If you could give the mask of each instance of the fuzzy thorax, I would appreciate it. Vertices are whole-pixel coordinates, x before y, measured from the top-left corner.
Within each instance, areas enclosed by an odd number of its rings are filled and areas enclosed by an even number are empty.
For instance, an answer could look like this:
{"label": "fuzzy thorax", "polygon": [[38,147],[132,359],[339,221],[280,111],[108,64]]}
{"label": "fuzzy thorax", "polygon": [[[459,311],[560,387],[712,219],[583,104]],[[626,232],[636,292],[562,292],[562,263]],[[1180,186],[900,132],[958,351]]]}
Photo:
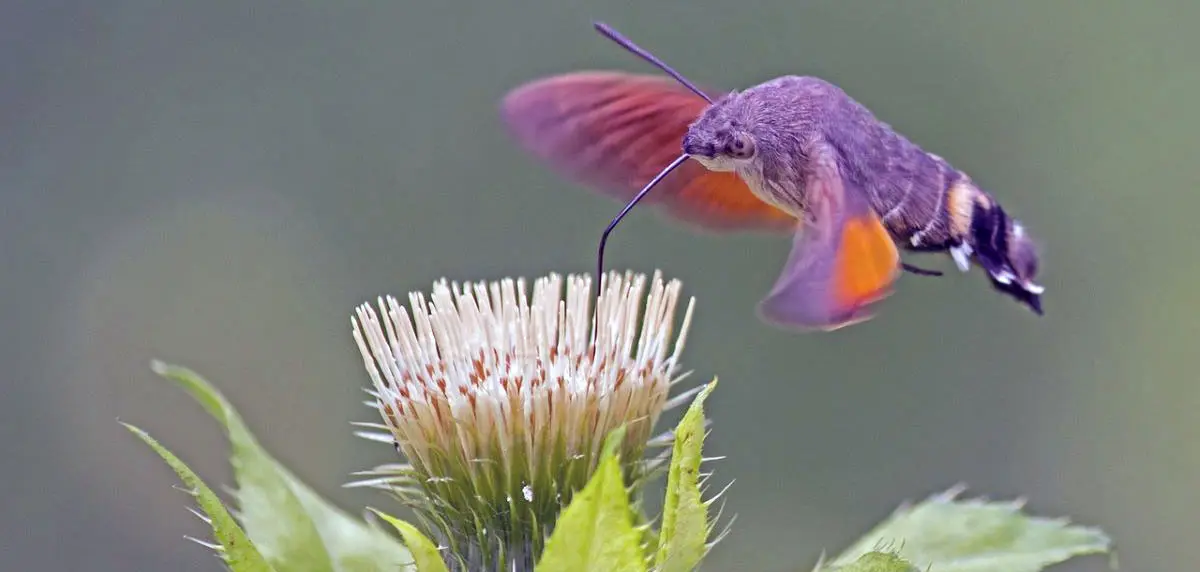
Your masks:
{"label": "fuzzy thorax", "polygon": [[530,298],[524,279],[467,285],[436,283],[428,301],[422,293],[411,293],[407,310],[392,296],[379,300],[379,311],[364,303],[352,321],[354,337],[363,356],[383,425],[410,465],[397,467],[388,483],[405,494],[452,552],[470,552],[487,560],[523,559],[536,553],[562,507],[584,485],[596,467],[605,435],[622,424],[627,431],[620,457],[632,482],[638,479],[644,451],[658,417],[666,407],[693,307],[688,304],[677,339],[672,336],[681,283],[638,275],[610,273],[597,300],[588,277],[567,276],[564,300],[563,278],[555,274],[535,280]]}

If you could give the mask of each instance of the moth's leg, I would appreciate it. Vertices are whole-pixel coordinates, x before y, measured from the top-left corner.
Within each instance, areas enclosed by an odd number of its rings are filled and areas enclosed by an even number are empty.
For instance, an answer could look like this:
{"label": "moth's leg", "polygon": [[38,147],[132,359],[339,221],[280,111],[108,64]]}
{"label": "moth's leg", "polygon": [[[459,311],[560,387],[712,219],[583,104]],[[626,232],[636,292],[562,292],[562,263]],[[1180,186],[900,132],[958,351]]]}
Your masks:
{"label": "moth's leg", "polygon": [[906,263],[901,263],[902,268],[906,271],[917,275],[928,276],[942,276],[943,272],[935,270],[926,269]]}

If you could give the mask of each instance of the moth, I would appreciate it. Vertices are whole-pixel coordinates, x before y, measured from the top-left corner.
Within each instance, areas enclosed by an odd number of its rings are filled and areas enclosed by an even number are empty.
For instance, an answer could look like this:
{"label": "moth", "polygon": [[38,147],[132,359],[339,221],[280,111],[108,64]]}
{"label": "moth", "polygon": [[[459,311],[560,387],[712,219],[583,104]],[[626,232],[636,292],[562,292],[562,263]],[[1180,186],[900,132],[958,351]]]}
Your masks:
{"label": "moth", "polygon": [[833,330],[872,318],[876,303],[890,295],[902,270],[923,274],[941,274],[902,263],[899,251],[948,254],[963,273],[975,265],[985,270],[993,287],[1041,315],[1043,287],[1035,282],[1039,267],[1039,251],[1026,229],[965,173],[901,135],[834,84],[814,76],[783,76],[740,91],[722,92],[700,88],[607,25],[596,22],[596,30],[665,72],[669,77],[610,71],[578,71],[535,80],[510,91],[501,102],[501,114],[517,144],[568,178],[628,202],[601,236],[598,264],[603,270],[603,252],[609,233],[639,200],[655,203],[677,220],[712,231],[761,230],[793,233],[793,245],[777,281],[759,305],[759,315],[768,323],[805,330]]}

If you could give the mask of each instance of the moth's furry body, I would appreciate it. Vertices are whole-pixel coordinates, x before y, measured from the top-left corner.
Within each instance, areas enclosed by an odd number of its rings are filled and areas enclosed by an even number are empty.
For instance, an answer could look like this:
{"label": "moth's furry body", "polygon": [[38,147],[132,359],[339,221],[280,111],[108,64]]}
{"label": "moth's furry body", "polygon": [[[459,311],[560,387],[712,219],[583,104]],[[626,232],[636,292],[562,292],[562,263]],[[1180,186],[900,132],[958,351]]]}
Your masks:
{"label": "moth's furry body", "polygon": [[[784,76],[727,96],[711,105],[690,127],[683,141],[683,150],[711,170],[736,172],[760,199],[803,220],[811,216],[806,184],[814,175],[814,161],[830,160],[849,185],[865,194],[870,205],[899,247],[913,252],[947,252],[965,272],[972,255],[979,255],[999,286],[1021,285],[1036,295],[1041,288],[1031,282],[1037,271],[1037,254],[1018,222],[1008,218],[993,198],[974,183],[968,175],[898,133],[838,87],[820,78],[805,76]],[[738,158],[731,155],[731,145],[739,136],[753,143],[752,157]]]}
{"label": "moth's furry body", "polygon": [[[951,205],[992,202],[966,176],[938,156],[928,153],[896,132],[836,86],[816,77],[785,76],[728,96],[710,107],[696,122],[684,141],[684,150],[711,170],[737,172],[760,199],[800,218],[806,217],[806,192],[800,182],[805,181],[811,156],[834,153],[843,176],[868,194],[870,204],[900,246],[920,251],[945,250],[966,238],[971,210],[951,209]],[[753,136],[755,156],[742,161],[717,152],[730,135],[740,131]],[[707,151],[710,139],[714,151]]]}

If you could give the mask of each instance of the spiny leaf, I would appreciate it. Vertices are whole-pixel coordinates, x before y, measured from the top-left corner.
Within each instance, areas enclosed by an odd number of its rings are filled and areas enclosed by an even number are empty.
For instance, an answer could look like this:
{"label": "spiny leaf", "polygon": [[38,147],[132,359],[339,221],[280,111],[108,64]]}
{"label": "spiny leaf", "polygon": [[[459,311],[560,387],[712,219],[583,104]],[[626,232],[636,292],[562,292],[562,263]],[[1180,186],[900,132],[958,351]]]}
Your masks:
{"label": "spiny leaf", "polygon": [[903,507],[833,562],[837,566],[844,566],[884,544],[898,547],[898,554],[921,569],[929,568],[936,572],[1035,572],[1077,556],[1109,553],[1113,547],[1110,538],[1099,529],[1072,525],[1065,519],[1052,519],[1028,516],[1021,512],[1022,502],[988,502],[984,500],[955,500],[962,488],[956,488],[935,496],[915,506]]}
{"label": "spiny leaf", "polygon": [[837,568],[838,572],[920,572],[922,571],[894,552],[874,551],[864,554],[852,563],[841,568]]}
{"label": "spiny leaf", "polygon": [[386,533],[350,516],[323,499],[276,461],[259,445],[236,411],[219,392],[195,372],[155,361],[152,366],[155,372],[177,383],[197,400],[226,430],[232,447],[231,460],[237,484],[236,496],[239,506],[240,519],[248,535],[268,560],[279,569],[342,572],[371,572],[394,571],[413,561],[411,555],[398,541]]}
{"label": "spiny leaf", "polygon": [[370,509],[398,530],[414,559],[417,572],[448,572],[448,569],[435,544],[410,523],[400,520],[375,509]]}
{"label": "spiny leaf", "polygon": [[273,572],[273,569],[258,551],[215,494],[189,467],[164,447],[142,430],[130,424],[121,423],[128,429],[146,443],[174,470],[181,480],[190,490],[211,525],[215,540],[221,545],[221,554],[226,563],[233,572]]}
{"label": "spiny leaf", "polygon": [[536,570],[542,572],[644,572],[646,567],[640,544],[640,537],[633,525],[629,500],[622,478],[620,466],[611,446],[607,448],[591,480],[572,500],[559,517]]}
{"label": "spiny leaf", "polygon": [[704,423],[703,402],[716,386],[715,379],[698,394],[676,428],[663,511],[663,521],[658,542],[656,569],[662,572],[689,572],[696,568],[706,552],[706,542],[711,529],[707,514],[707,505],[702,501],[699,475],[704,437]]}

